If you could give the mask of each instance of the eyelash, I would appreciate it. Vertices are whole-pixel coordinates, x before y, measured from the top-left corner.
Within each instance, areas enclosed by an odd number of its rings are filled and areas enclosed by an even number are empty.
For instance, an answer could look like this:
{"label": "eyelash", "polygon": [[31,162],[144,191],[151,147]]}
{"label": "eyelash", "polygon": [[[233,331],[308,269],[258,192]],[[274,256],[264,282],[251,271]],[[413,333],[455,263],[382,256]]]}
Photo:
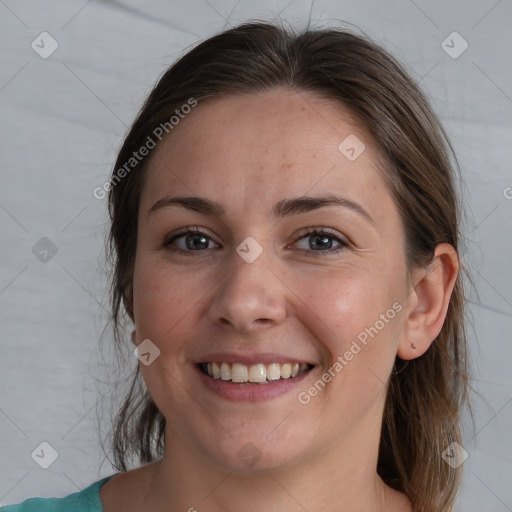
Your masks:
{"label": "eyelash", "polygon": [[[349,243],[333,235],[334,231],[332,228],[327,229],[323,228],[305,228],[305,232],[300,237],[296,239],[296,242],[306,237],[315,235],[320,236],[327,236],[327,237],[337,241],[340,245],[337,247],[325,250],[298,249],[301,251],[310,254],[315,257],[337,254],[349,247]],[[196,252],[202,252],[201,250],[195,251],[170,248],[171,244],[181,237],[189,235],[201,235],[209,239],[211,239],[208,233],[202,230],[199,227],[196,226],[184,228],[170,237],[165,239],[162,246],[167,249],[173,252],[183,254],[188,254]]]}

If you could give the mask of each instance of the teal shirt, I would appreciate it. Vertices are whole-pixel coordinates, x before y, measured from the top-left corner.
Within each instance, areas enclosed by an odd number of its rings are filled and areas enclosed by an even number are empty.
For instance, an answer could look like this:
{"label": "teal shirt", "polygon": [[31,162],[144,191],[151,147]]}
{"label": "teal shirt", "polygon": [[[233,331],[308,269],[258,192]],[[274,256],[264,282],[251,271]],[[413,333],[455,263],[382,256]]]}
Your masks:
{"label": "teal shirt", "polygon": [[19,504],[11,505],[0,507],[0,512],[104,512],[100,499],[99,494],[100,489],[103,484],[115,475],[111,475],[93,483],[88,487],[79,492],[74,493],[62,498],[31,498],[26,500]]}

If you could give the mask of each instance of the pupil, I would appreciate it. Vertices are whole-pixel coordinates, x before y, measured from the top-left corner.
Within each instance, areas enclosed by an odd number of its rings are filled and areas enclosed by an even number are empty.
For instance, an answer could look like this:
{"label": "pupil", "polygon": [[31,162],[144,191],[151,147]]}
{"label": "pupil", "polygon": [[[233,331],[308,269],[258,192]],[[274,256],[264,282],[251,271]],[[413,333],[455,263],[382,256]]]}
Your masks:
{"label": "pupil", "polygon": [[[193,249],[202,248],[200,243],[206,243],[206,248],[208,244],[204,236],[194,235],[190,235],[186,240],[188,249]],[[192,238],[193,242],[189,243],[189,242]],[[199,238],[201,241],[198,242]]]}
{"label": "pupil", "polygon": [[[316,235],[312,237],[315,240],[319,240],[323,241],[319,244],[316,242],[310,244],[312,249],[316,248],[318,249],[322,249],[329,248],[332,243],[332,240],[329,244],[330,238],[331,237]],[[327,245],[322,245],[322,244],[326,244]]]}

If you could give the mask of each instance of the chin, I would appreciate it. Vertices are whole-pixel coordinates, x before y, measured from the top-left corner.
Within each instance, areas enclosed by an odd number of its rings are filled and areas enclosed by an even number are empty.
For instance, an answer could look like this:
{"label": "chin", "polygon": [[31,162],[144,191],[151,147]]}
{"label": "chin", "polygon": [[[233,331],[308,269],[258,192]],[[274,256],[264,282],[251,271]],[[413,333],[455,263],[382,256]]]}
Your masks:
{"label": "chin", "polygon": [[308,450],[307,441],[299,438],[297,434],[287,431],[280,432],[278,436],[272,430],[276,426],[275,422],[272,428],[260,428],[251,435],[246,432],[242,435],[230,437],[226,434],[220,443],[218,438],[210,440],[205,447],[203,454],[208,453],[212,461],[226,471],[247,475],[292,465]]}

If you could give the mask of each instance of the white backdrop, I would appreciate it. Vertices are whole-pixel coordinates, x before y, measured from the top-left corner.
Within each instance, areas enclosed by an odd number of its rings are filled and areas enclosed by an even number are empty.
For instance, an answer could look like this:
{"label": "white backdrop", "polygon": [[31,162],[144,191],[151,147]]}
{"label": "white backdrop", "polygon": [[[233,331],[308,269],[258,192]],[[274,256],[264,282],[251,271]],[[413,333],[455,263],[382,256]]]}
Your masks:
{"label": "white backdrop", "polygon": [[[512,377],[509,368],[512,361],[512,298],[511,245],[512,191],[511,155],[512,147],[512,1],[342,0],[306,1],[166,0],[65,0],[57,1],[0,0],[2,63],[0,74],[1,135],[0,244],[1,365],[0,374],[0,504],[14,503],[33,496],[64,496],[114,472],[99,450],[95,406],[109,397],[97,394],[97,379],[103,379],[99,341],[107,318],[106,276],[102,256],[107,202],[94,198],[92,191],[107,180],[122,137],[158,76],[191,45],[229,26],[254,18],[270,20],[277,16],[303,27],[310,16],[314,25],[336,25],[336,19],[349,21],[393,53],[421,82],[450,135],[461,164],[468,210],[463,256],[471,269],[478,293],[471,293],[473,324],[470,335],[476,369],[474,386],[481,396],[472,395],[476,409],[475,429],[467,422],[464,447],[469,452],[458,510],[466,512],[500,512],[512,509]],[[49,443],[59,456],[46,470],[34,461],[43,441]],[[50,448],[43,446],[47,463],[52,462]],[[108,332],[103,339],[107,348],[111,340]]]}

